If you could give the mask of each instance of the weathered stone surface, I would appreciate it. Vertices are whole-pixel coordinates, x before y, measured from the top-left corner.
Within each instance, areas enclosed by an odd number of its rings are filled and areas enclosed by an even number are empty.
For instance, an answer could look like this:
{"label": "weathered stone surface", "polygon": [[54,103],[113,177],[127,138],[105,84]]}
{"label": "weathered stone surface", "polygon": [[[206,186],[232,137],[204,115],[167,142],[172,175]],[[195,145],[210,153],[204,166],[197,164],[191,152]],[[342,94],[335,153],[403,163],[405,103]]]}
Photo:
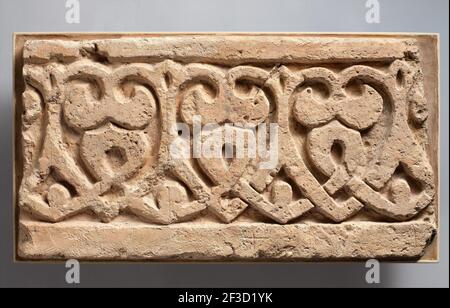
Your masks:
{"label": "weathered stone surface", "polygon": [[428,245],[433,233],[433,226],[423,222],[402,223],[396,224],[364,222],[356,223],[344,223],[339,225],[323,224],[292,224],[283,226],[260,223],[238,223],[225,225],[218,223],[184,223],[163,227],[137,222],[114,222],[102,225],[87,221],[73,221],[50,224],[24,219],[20,224],[21,243],[18,254],[33,259],[80,259],[103,260],[107,259],[130,260],[152,259],[159,260],[215,260],[219,259],[257,261],[262,261],[282,259],[287,260],[335,260],[339,259],[350,260],[360,260],[372,258],[395,260],[406,258],[413,259],[423,253],[423,248]]}
{"label": "weathered stone surface", "polygon": [[[91,260],[355,260],[371,258],[395,260],[437,260],[437,246],[433,240],[438,230],[438,89],[437,40],[435,36],[237,35],[111,35],[22,35],[16,37],[17,171],[18,199],[18,257],[28,260],[72,258]],[[200,135],[201,155],[197,156],[196,126],[215,124],[208,135]],[[207,144],[217,145],[221,155],[208,157],[204,152]],[[174,156],[174,151],[187,148],[190,156]],[[267,167],[267,160],[276,149],[275,163]],[[276,123],[276,135],[262,128]],[[239,156],[240,145],[247,155]],[[234,155],[227,157],[229,147]]]}

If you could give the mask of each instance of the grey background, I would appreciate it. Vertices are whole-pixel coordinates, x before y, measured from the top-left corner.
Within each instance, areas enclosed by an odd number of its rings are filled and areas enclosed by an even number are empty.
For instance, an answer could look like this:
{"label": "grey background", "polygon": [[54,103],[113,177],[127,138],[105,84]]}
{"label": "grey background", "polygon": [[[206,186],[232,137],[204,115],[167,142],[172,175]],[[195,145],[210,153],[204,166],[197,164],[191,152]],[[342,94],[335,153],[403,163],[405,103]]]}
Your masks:
{"label": "grey background", "polygon": [[[135,0],[81,0],[81,24],[69,24],[65,22],[65,0],[0,0],[0,221],[0,287],[65,287],[65,268],[63,264],[25,264],[13,262],[13,206],[12,185],[13,181],[12,140],[13,114],[12,45],[12,32],[71,32],[90,31],[105,32],[109,31],[158,32],[172,31],[181,32],[191,31],[340,32],[431,32],[441,34],[441,199],[441,264],[383,264],[381,271],[382,287],[449,287],[449,228],[449,159],[449,117],[449,61],[449,0],[381,0],[381,24],[369,24],[365,22],[366,0],[302,0],[294,1],[272,0],[190,0],[157,0],[153,1]],[[81,286],[88,287],[328,287],[366,287],[364,264],[162,264],[82,264],[81,275]]]}

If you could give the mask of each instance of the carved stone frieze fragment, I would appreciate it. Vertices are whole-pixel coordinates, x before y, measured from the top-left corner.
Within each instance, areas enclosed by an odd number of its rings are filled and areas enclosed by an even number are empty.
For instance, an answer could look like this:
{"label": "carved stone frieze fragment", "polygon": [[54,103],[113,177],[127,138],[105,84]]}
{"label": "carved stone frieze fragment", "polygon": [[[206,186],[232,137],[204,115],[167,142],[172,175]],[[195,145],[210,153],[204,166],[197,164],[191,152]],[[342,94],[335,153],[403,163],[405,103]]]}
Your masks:
{"label": "carved stone frieze fragment", "polygon": [[75,34],[71,35],[20,35],[16,37],[16,159],[18,257],[27,260],[76,259],[93,260],[250,260],[359,260],[373,258],[392,260],[437,260],[437,247],[434,239],[438,229],[438,117],[439,113],[437,39],[430,35],[230,35],[154,35]]}

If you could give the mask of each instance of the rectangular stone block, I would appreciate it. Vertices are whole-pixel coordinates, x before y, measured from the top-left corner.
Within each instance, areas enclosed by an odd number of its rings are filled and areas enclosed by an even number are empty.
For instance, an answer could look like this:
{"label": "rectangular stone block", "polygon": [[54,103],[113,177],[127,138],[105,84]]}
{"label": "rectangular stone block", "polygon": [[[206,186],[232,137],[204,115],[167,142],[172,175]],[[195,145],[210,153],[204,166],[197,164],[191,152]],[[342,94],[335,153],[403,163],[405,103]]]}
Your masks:
{"label": "rectangular stone block", "polygon": [[17,254],[19,260],[58,260],[67,259],[115,261],[139,260],[154,261],[347,261],[370,259],[412,261],[438,261],[439,197],[439,88],[438,37],[433,35],[238,34],[20,34],[15,36],[15,163]]}

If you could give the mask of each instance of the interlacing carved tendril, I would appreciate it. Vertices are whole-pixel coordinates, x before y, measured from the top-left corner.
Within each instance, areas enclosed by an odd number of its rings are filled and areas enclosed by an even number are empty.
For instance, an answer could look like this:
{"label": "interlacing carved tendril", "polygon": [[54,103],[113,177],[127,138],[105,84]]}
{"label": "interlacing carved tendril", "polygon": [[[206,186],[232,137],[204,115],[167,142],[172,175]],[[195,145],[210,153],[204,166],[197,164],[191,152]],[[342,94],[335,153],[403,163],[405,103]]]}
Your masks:
{"label": "interlacing carved tendril", "polygon": [[[419,91],[418,69],[404,61],[397,61],[382,69],[361,65],[351,66],[341,70],[318,67],[294,70],[284,65],[269,69],[252,66],[222,67],[206,64],[180,64],[169,60],[155,64],[124,64],[113,67],[88,60],[81,60],[68,65],[54,63],[45,65],[27,64],[24,69],[26,88],[22,99],[25,111],[23,118],[23,151],[33,151],[32,160],[24,171],[20,207],[43,221],[56,222],[89,210],[105,223],[111,221],[123,212],[129,212],[150,223],[169,224],[192,219],[208,209],[224,223],[230,223],[251,207],[267,217],[281,224],[288,223],[314,210],[336,223],[345,221],[365,207],[389,219],[403,221],[414,217],[430,204],[434,196],[433,172],[426,154],[410,129],[409,122],[423,124],[427,118],[424,100]],[[172,160],[169,153],[169,145],[180,136],[171,128],[180,121],[192,127],[196,116],[201,116],[202,124],[217,123],[217,133],[222,132],[227,124],[234,124],[233,134],[258,134],[258,124],[275,122],[278,126],[278,165],[270,170],[257,170],[261,158],[236,158],[228,162],[223,158],[194,158]],[[39,131],[40,137],[34,140],[26,132],[31,129]],[[221,139],[220,146],[227,146],[226,141]]]}

